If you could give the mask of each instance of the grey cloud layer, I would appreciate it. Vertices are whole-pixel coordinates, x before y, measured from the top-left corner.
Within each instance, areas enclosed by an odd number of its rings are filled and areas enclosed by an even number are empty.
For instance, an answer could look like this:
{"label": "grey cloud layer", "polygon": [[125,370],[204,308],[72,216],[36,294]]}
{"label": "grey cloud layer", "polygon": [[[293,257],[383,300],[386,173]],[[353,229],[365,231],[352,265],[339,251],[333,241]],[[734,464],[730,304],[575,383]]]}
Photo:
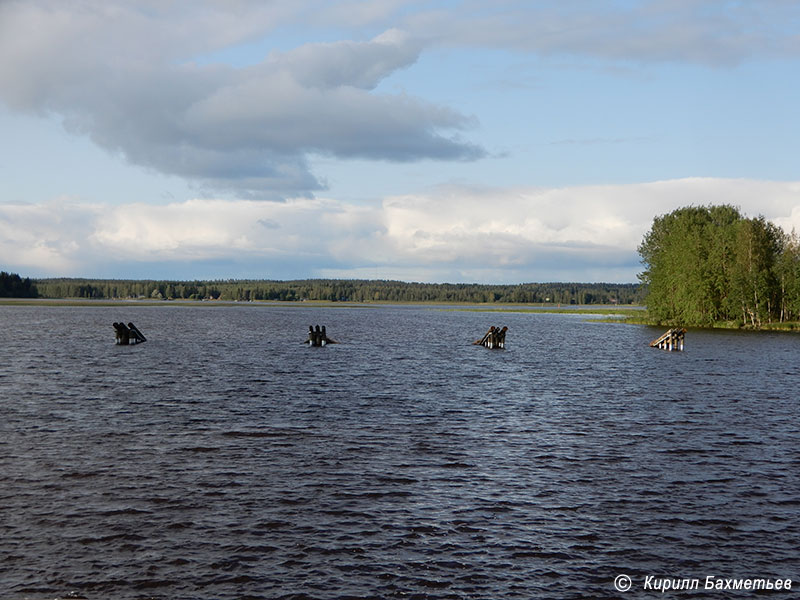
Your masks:
{"label": "grey cloud layer", "polygon": [[[60,116],[68,130],[88,136],[99,146],[147,168],[189,179],[201,188],[230,192],[242,198],[285,197],[309,194],[325,186],[309,168],[308,155],[395,161],[478,159],[487,153],[480,145],[464,141],[461,136],[476,124],[474,118],[410,95],[377,93],[376,85],[396,71],[412,66],[427,46],[434,44],[504,48],[543,55],[579,55],[614,61],[680,61],[711,65],[734,64],[753,56],[797,56],[800,52],[800,3],[778,0],[745,3],[725,0],[656,0],[647,2],[547,1],[534,3],[518,0],[491,3],[468,0],[458,4],[397,0],[268,2],[241,0],[234,2],[89,0],[75,3],[55,0],[0,1],[0,100],[15,110]],[[309,27],[337,26],[342,32],[385,31],[371,40],[304,44],[285,52],[272,52],[256,65],[237,67],[211,62],[208,57],[225,48],[263,39],[278,29],[299,24]]]}
{"label": "grey cloud layer", "polygon": [[474,0],[461,3],[458,19],[445,12],[427,12],[414,15],[409,26],[419,35],[457,45],[472,45],[508,48],[545,55],[559,54],[589,56],[605,60],[641,62],[686,62],[713,66],[732,65],[756,56],[777,57],[795,57],[800,55],[800,37],[797,32],[800,21],[800,3],[789,0],[761,0],[757,2],[744,2],[733,0],[657,0],[626,2],[607,0],[548,0],[533,3],[526,0],[513,0],[492,4]]}
{"label": "grey cloud layer", "polygon": [[[164,40],[163,13],[131,9],[128,3],[84,3],[72,10],[65,4],[7,2],[0,6],[0,99],[16,109],[61,115],[68,130],[89,136],[98,146],[121,154],[133,163],[184,177],[216,190],[231,190],[244,197],[301,195],[323,187],[309,170],[305,157],[311,153],[346,158],[353,157],[400,161],[427,159],[466,160],[482,156],[483,150],[452,135],[473,125],[473,120],[452,110],[408,96],[374,93],[375,86],[392,72],[415,63],[421,49],[417,41],[393,29],[367,42],[309,43],[288,52],[271,54],[255,66],[236,68],[227,65],[178,62],[178,50]],[[210,29],[194,8],[186,7],[195,18],[172,23],[183,37],[183,24],[199,37]]]}

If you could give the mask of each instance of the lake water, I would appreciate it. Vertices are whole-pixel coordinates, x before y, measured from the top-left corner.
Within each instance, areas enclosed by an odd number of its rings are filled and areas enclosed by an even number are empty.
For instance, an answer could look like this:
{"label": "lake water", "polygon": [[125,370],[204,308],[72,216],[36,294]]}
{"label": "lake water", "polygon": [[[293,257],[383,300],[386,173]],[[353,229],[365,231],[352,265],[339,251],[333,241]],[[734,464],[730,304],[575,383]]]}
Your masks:
{"label": "lake water", "polygon": [[[646,577],[700,579],[700,590],[665,593],[676,597],[749,597],[753,592],[703,592],[705,577],[793,579],[792,592],[770,591],[767,598],[797,597],[800,586],[800,335],[689,330],[685,352],[665,352],[647,346],[662,330],[640,326],[594,322],[577,315],[451,311],[428,307],[195,306],[122,304],[118,307],[1,306],[0,318],[0,599],[193,599],[475,598],[488,599],[659,597]],[[113,321],[133,321],[149,340],[137,346],[114,346]],[[469,345],[491,325],[509,326],[505,351]],[[321,324],[341,344],[314,348],[303,345],[309,325]],[[629,575],[633,588],[624,595],[614,589],[615,577]]]}

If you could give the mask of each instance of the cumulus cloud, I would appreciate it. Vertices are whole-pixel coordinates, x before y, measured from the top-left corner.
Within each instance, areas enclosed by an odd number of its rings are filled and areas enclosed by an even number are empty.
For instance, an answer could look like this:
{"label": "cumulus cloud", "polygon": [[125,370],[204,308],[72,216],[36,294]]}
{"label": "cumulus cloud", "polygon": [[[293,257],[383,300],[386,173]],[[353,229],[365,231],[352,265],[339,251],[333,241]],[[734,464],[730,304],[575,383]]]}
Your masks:
{"label": "cumulus cloud", "polygon": [[286,197],[305,194],[325,187],[308,168],[306,157],[309,153],[345,158],[354,157],[403,161],[425,159],[472,160],[485,154],[479,146],[462,141],[457,134],[473,126],[474,120],[453,110],[406,95],[379,94],[373,90],[382,79],[415,63],[422,48],[417,39],[392,28],[370,40],[305,44],[285,52],[273,52],[257,64],[243,67],[196,61],[192,58],[261,35],[297,16],[290,9],[281,10],[278,3],[161,3],[109,1],[68,4],[45,0],[19,2],[14,0],[0,4],[0,99],[13,109],[61,116],[69,131],[89,136],[96,144],[138,165],[190,179],[202,187],[233,192],[240,197]]}
{"label": "cumulus cloud", "polygon": [[579,186],[562,188],[479,188],[464,186],[442,186],[421,195],[394,196],[372,205],[356,205],[325,198],[296,198],[279,204],[254,201],[193,200],[160,206],[141,204],[121,206],[81,204],[66,200],[40,205],[0,205],[0,251],[9,267],[33,276],[97,275],[109,271],[173,278],[245,277],[282,279],[302,277],[391,278],[413,281],[487,282],[564,281],[602,281],[633,282],[641,268],[636,249],[655,217],[683,206],[729,203],[739,207],[746,216],[763,215],[786,230],[800,229],[800,182],[771,182],[744,180],[695,178],[626,185]]}
{"label": "cumulus cloud", "polygon": [[[69,131],[88,136],[97,145],[139,166],[188,179],[198,187],[244,198],[285,198],[318,192],[327,186],[309,167],[309,155],[394,161],[437,160],[473,160],[486,155],[485,149],[462,138],[477,124],[474,117],[411,95],[378,93],[378,83],[400,70],[411,67],[429,46],[502,48],[545,56],[568,55],[611,61],[676,61],[710,65],[732,65],[756,56],[796,57],[800,52],[796,31],[800,20],[799,3],[774,0],[746,3],[723,0],[652,0],[644,2],[526,1],[441,3],[406,0],[375,0],[266,2],[247,0],[232,2],[89,0],[77,3],[54,0],[6,0],[0,3],[0,100],[14,110],[60,117]],[[359,38],[301,44],[286,51],[273,51],[254,64],[234,65],[212,60],[220,51],[266,40],[274,33],[300,25],[312,33],[335,26],[342,36]],[[364,31],[378,32],[370,40]]]}
{"label": "cumulus cloud", "polygon": [[0,252],[6,265],[22,273],[76,273],[92,259],[83,252],[84,239],[92,232],[96,217],[103,211],[99,207],[71,202],[63,198],[40,205],[22,204],[0,205]]}

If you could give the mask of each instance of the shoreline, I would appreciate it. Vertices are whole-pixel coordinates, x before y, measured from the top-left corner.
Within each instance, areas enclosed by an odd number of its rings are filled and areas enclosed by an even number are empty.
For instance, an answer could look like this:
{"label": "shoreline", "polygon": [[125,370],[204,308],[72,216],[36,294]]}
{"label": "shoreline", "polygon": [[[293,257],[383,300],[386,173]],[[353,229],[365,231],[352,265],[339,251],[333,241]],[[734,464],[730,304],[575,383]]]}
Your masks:
{"label": "shoreline", "polygon": [[[680,324],[659,323],[646,319],[646,307],[639,305],[616,306],[612,305],[594,305],[520,304],[439,302],[435,301],[421,302],[385,301],[361,302],[308,300],[304,301],[259,300],[247,301],[223,300],[162,300],[145,298],[141,299],[29,298],[0,298],[0,306],[102,307],[134,306],[151,307],[155,306],[198,307],[212,308],[216,306],[286,307],[355,308],[380,308],[392,306],[418,306],[447,311],[509,313],[595,315],[602,317],[591,321],[640,325],[652,327],[663,327],[684,326]],[[726,330],[760,332],[800,332],[800,322],[768,323],[759,327],[732,323],[719,323],[712,326],[687,326],[693,329]]]}
{"label": "shoreline", "polygon": [[233,300],[200,300],[180,299],[170,300],[142,298],[143,299],[127,298],[110,299],[106,298],[93,299],[81,298],[0,298],[0,305],[55,306],[82,306],[93,307],[126,305],[137,306],[164,306],[168,305],[187,306],[313,306],[352,308],[377,308],[391,306],[419,306],[458,311],[546,312],[557,314],[576,313],[610,315],[615,314],[623,315],[633,311],[645,311],[645,307],[638,305],[629,305],[617,308],[612,305],[564,305],[543,303],[529,304],[457,302],[453,301],[375,301],[367,302],[345,301],[307,300],[300,301],[260,300],[241,301]]}

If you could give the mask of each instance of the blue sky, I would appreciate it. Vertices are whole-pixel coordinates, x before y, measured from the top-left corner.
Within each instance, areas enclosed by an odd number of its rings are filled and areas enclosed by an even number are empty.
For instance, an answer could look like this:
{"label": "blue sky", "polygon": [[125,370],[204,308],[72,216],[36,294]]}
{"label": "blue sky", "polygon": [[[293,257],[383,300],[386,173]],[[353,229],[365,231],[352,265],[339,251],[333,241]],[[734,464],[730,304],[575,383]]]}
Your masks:
{"label": "blue sky", "polygon": [[351,277],[450,282],[604,281],[633,283],[641,268],[636,248],[656,216],[689,204],[735,204],[747,215],[763,215],[788,231],[800,225],[800,118],[800,2],[790,0],[732,1],[707,0],[442,2],[396,0],[203,2],[6,0],[0,12],[0,269],[34,277],[57,276],[170,279]]}

